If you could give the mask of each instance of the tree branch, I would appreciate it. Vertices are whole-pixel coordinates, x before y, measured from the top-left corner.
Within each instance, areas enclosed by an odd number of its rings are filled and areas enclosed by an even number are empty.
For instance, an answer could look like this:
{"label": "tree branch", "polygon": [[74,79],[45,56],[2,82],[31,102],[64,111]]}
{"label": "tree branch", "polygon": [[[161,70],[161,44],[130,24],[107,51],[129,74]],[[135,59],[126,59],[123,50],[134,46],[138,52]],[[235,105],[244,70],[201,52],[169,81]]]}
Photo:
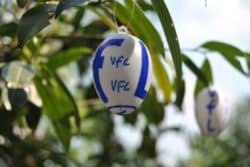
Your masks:
{"label": "tree branch", "polygon": [[101,36],[103,35],[74,35],[66,36],[54,35],[50,35],[52,36],[47,36],[46,39],[54,39],[65,40],[70,41],[74,40],[72,41],[81,40],[101,40],[105,39]]}

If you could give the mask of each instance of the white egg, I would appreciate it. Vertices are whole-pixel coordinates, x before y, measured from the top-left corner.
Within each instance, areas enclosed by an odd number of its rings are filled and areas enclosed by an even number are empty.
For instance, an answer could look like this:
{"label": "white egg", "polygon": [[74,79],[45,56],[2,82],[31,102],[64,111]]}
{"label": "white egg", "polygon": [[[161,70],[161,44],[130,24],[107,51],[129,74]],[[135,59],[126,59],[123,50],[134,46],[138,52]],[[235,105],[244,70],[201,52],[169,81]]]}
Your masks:
{"label": "white egg", "polygon": [[202,134],[206,136],[216,136],[222,132],[226,127],[228,123],[229,117],[229,113],[228,108],[226,104],[225,99],[221,93],[215,89],[210,87],[211,88],[206,88],[201,91],[197,97],[195,103],[195,115]]}
{"label": "white egg", "polygon": [[152,77],[152,65],[150,55],[148,50],[144,43],[136,37],[125,33],[120,33],[109,37],[100,44],[96,50],[92,64],[93,76],[95,88],[100,98],[105,104],[110,111],[117,114],[122,115],[130,113],[138,108],[146,96],[150,86]]}

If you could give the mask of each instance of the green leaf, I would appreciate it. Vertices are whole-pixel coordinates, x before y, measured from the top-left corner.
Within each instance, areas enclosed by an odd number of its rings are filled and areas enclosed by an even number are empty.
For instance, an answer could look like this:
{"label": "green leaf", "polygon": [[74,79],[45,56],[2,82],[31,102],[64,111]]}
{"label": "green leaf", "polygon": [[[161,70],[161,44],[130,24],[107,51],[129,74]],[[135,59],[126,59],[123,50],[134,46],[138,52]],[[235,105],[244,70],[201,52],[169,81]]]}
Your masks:
{"label": "green leaf", "polygon": [[79,29],[81,22],[82,19],[85,13],[85,9],[79,9],[76,13],[72,22],[73,26],[74,24],[74,28],[75,30]]}
{"label": "green leaf", "polygon": [[29,0],[17,0],[17,3],[20,8],[24,8],[26,4],[28,1]]}
{"label": "green leaf", "polygon": [[80,47],[82,48],[72,48],[65,51],[62,51],[50,56],[49,56],[48,60],[47,65],[50,69],[55,70],[72,62],[75,61],[79,60],[84,54],[91,54],[92,50],[88,48],[84,48]]}
{"label": "green leaf", "polygon": [[92,7],[88,7],[99,16],[101,20],[102,21],[109,27],[113,30],[116,31],[118,31],[118,29],[116,25],[113,21],[113,20],[110,19],[107,14],[106,14],[102,12],[96,8]]}
{"label": "green leaf", "polygon": [[[156,78],[157,84],[163,92],[165,98],[165,102],[168,103],[170,102],[171,89],[171,85],[168,78],[168,75],[163,64],[162,65],[161,57],[158,55],[164,55],[165,53],[163,43],[160,36],[158,32],[152,24],[150,20],[147,18],[143,12],[143,10],[139,7],[137,3],[131,0],[125,0],[126,6],[121,5],[123,4],[117,3],[116,6],[116,15],[120,21],[124,24],[128,24],[129,20],[130,22],[129,27],[131,31],[147,45],[149,49],[151,55],[151,59],[153,64],[153,69]],[[134,5],[134,9],[133,16],[131,19],[131,9],[133,9],[133,5]]]}
{"label": "green leaf", "polygon": [[85,91],[85,99],[94,99],[98,98],[98,96],[95,90],[94,84],[92,82],[92,84],[87,87],[86,86],[84,93]]}
{"label": "green leaf", "polygon": [[50,24],[49,19],[49,13],[54,13],[56,9],[56,6],[51,4],[41,4],[43,5],[38,5],[35,7],[27,11],[22,17],[18,26],[17,33],[18,38],[18,42],[19,46],[23,46],[26,41],[30,38],[37,34],[39,32],[44,28]]}
{"label": "green leaf", "polygon": [[[74,102],[65,89],[65,86],[63,86],[61,81],[58,80],[58,76],[54,73],[49,71],[50,70],[46,70],[42,71],[42,76],[36,76],[34,80],[35,85],[40,96],[43,102],[43,109],[48,117],[49,117],[53,124],[57,134],[61,140],[66,149],[67,150],[69,146],[71,136],[70,133],[70,124],[69,120],[70,116],[74,116],[76,117],[78,111],[75,106]],[[80,118],[74,118],[77,120]]]}
{"label": "green leaf", "polygon": [[153,11],[154,10],[152,5],[149,3],[145,1],[141,0],[142,1],[138,1],[139,6],[144,10],[142,11]]}
{"label": "green leaf", "polygon": [[152,0],[153,6],[158,14],[159,17],[165,33],[166,39],[167,37],[168,44],[170,48],[171,55],[172,55],[175,66],[177,78],[178,82],[182,80],[182,60],[180,48],[176,31],[174,25],[173,21],[166,5],[163,1]]}
{"label": "green leaf", "polygon": [[212,50],[220,52],[227,51],[236,56],[245,56],[245,53],[243,52],[238,48],[232,45],[225,43],[217,41],[210,41],[208,42],[207,42],[201,45],[201,47],[202,47],[206,49]]}
{"label": "green leaf", "polygon": [[237,56],[246,56],[244,52],[243,52],[239,49],[231,45],[224,43],[215,41],[212,41],[205,43],[200,46],[203,48],[212,51],[220,53],[229,63],[239,71],[244,74],[246,74],[246,73],[243,69],[240,62],[237,58]]}
{"label": "green leaf", "polygon": [[250,61],[247,62],[248,68],[248,75],[250,75]]}
{"label": "green leaf", "polygon": [[138,112],[134,111],[136,112],[134,112],[130,114],[126,115],[126,117],[124,117],[124,119],[125,123],[132,124],[130,125],[135,125],[137,121],[138,116]]}
{"label": "green leaf", "polygon": [[73,115],[75,119],[75,122],[78,128],[80,127],[80,117],[78,108],[76,102],[74,98],[71,94],[70,92],[64,84],[62,80],[60,78],[56,73],[54,73],[54,77],[55,79],[61,87],[63,91],[67,96],[68,100],[72,103],[70,104],[73,104]]}
{"label": "green leaf", "polygon": [[189,57],[184,54],[182,54],[183,60],[183,61],[188,68],[197,76],[199,80],[201,80],[204,84],[208,85],[209,82],[207,78],[206,77],[206,76],[193,62]]}
{"label": "green leaf", "polygon": [[68,122],[62,121],[52,121],[54,128],[57,134],[61,141],[64,146],[65,150],[68,151],[70,144],[71,137],[71,133],[69,127],[69,122],[67,121]]}
{"label": "green leaf", "polygon": [[179,106],[180,111],[182,108],[182,106],[185,94],[185,82],[183,79],[180,84],[179,82],[179,87],[176,92],[176,97],[175,104],[178,108]]}
{"label": "green leaf", "polygon": [[182,91],[178,89],[183,89],[182,76],[182,60],[180,48],[176,31],[174,25],[173,21],[166,5],[164,1],[152,0],[153,7],[154,7],[156,12],[157,12],[164,30],[166,38],[167,39],[170,50],[173,60],[175,67],[177,79],[177,91],[181,92]]}
{"label": "green leaf", "polygon": [[105,22],[104,24],[104,19],[100,18],[102,19],[94,21],[93,22],[83,27],[83,33],[87,34],[91,36],[92,35],[97,37],[98,38],[94,41],[91,42],[94,44],[88,43],[84,43],[87,45],[85,46],[94,47],[98,47],[95,45],[99,43],[100,42],[101,42],[103,35],[101,34],[107,33],[105,32],[109,31],[109,27],[108,27]]}
{"label": "green leaf", "polygon": [[[150,131],[149,126],[146,126],[146,127],[143,133],[143,138],[142,143],[139,149],[138,148],[138,152],[141,156],[145,157],[154,158],[157,156],[156,147],[156,139],[155,137],[151,135]],[[152,166],[157,166],[156,164],[152,164]],[[143,165],[138,165],[141,166],[145,166]]]}
{"label": "green leaf", "polygon": [[154,69],[154,72],[157,83],[160,88],[163,92],[164,96],[164,101],[165,103],[169,103],[171,100],[171,93],[172,89],[170,81],[166,70],[163,64],[160,59],[160,57],[155,56],[151,56]]}
{"label": "green leaf", "polygon": [[110,141],[109,139],[113,132],[113,126],[112,116],[108,110],[104,107],[89,107],[88,110],[89,110],[87,115],[85,116],[83,121],[81,123],[81,133],[86,137],[92,138],[99,139],[98,141],[100,141],[106,144]]}
{"label": "green leaf", "polygon": [[209,86],[213,81],[213,77],[211,67],[209,62],[208,59],[205,59],[203,64],[201,68],[201,71],[205,74],[207,79],[208,79],[209,83],[207,84],[205,84],[199,80],[197,80],[195,88],[195,95],[196,97],[198,93],[203,89]]}
{"label": "green leaf", "polygon": [[58,7],[57,5],[56,13],[55,17],[56,17],[64,10],[74,6],[79,6],[83,4],[83,3],[87,1],[88,0],[60,0]]}
{"label": "green leaf", "polygon": [[16,34],[17,28],[17,24],[13,22],[9,23],[1,25],[0,26],[0,36],[8,36],[12,37]]}
{"label": "green leaf", "polygon": [[247,62],[248,70],[248,74],[250,77],[250,53],[246,53],[247,57]]}
{"label": "green leaf", "polygon": [[151,87],[151,88],[148,93],[148,94],[139,110],[143,112],[145,115],[149,123],[152,123],[157,125],[163,120],[164,116],[164,105],[158,102],[155,88]]}

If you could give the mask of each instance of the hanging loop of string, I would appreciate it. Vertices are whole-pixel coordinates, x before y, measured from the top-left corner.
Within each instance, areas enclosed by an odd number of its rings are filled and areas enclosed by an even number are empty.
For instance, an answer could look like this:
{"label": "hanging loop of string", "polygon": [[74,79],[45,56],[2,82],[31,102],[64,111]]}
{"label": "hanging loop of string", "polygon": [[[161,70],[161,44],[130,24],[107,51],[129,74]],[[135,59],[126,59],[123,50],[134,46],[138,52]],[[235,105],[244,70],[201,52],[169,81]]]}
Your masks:
{"label": "hanging loop of string", "polygon": [[128,33],[128,30],[127,30],[130,25],[134,15],[135,7],[135,2],[133,1],[132,5],[132,9],[130,17],[126,26],[120,26],[119,28],[118,22],[116,16],[117,4],[116,0],[114,0],[113,16],[113,19],[116,27],[119,33],[120,32],[124,32]]}
{"label": "hanging loop of string", "polygon": [[132,12],[128,22],[126,26],[127,29],[131,23],[132,20],[134,15],[135,7],[135,2],[133,0]]}
{"label": "hanging loop of string", "polygon": [[116,28],[117,32],[119,29],[118,22],[116,18],[116,12],[117,4],[116,0],[114,0],[114,4],[113,13],[113,18]]}

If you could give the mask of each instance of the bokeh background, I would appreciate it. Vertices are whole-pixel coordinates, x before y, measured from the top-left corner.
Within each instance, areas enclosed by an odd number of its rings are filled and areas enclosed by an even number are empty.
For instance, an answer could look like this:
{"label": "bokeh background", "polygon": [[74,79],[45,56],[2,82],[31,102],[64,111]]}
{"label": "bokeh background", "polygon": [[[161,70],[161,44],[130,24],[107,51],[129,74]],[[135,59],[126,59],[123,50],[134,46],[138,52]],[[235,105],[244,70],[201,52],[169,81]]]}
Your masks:
{"label": "bokeh background", "polygon": [[[140,109],[131,115],[123,117],[109,113],[97,96],[93,87],[90,63],[94,50],[105,37],[115,32],[116,27],[115,20],[121,25],[127,25],[130,32],[142,38],[148,36],[155,40],[155,34],[139,34],[142,28],[148,30],[136,12],[132,12],[132,0],[118,1],[91,1],[72,5],[68,2],[68,7],[55,19],[55,11],[48,12],[49,25],[43,27],[41,32],[31,35],[21,49],[16,47],[29,31],[35,27],[33,20],[43,20],[43,15],[30,15],[35,17],[22,28],[27,30],[20,30],[23,14],[37,5],[47,3],[57,5],[60,1],[52,0],[48,1],[42,0],[27,1],[23,8],[18,7],[17,2],[8,0],[0,0],[0,48],[1,70],[0,144],[0,166],[3,167],[70,166],[126,167],[185,166],[195,167],[212,166],[248,167],[250,163],[250,130],[249,126],[250,118],[250,84],[249,75],[243,74],[228,62],[220,53],[209,50],[205,51],[200,49],[202,44],[209,41],[220,41],[234,46],[247,53],[248,57],[237,57],[245,71],[249,70],[250,34],[250,0],[192,0],[164,1],[168,8],[172,17],[178,37],[181,51],[187,55],[199,69],[207,58],[210,62],[213,75],[213,81],[212,85],[221,91],[226,99],[232,115],[227,129],[217,137],[202,137],[194,116],[194,104],[196,84],[200,79],[186,65],[182,64],[186,89],[182,106],[177,107],[174,102],[176,93],[175,82],[176,77],[172,65],[171,54],[165,34],[157,13],[152,7],[151,1],[138,0],[138,4],[146,17],[151,23],[160,35],[164,48],[165,58],[159,58],[158,64],[163,64],[165,73],[161,76],[156,76],[148,97]],[[172,87],[171,98],[166,103],[166,94],[156,78],[163,78],[166,74],[168,79],[163,81],[166,88]],[[60,117],[59,113],[69,108],[78,111],[71,111]],[[151,51],[153,45],[146,41]],[[161,57],[160,51],[156,51],[156,56]],[[128,9],[121,11],[123,5]]]}

